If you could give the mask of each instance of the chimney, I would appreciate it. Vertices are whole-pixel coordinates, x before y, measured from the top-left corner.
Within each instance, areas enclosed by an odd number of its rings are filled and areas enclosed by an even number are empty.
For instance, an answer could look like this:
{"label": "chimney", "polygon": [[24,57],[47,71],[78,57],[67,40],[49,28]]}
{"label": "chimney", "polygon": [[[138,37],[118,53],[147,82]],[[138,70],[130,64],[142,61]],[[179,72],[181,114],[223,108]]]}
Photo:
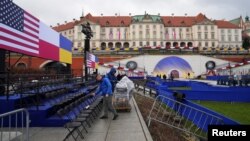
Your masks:
{"label": "chimney", "polygon": [[103,17],[103,13],[101,13],[101,17]]}
{"label": "chimney", "polygon": [[117,17],[117,13],[115,13],[116,18]]}
{"label": "chimney", "polygon": [[74,21],[76,21],[75,17],[73,20]]}
{"label": "chimney", "polygon": [[54,26],[50,25],[51,28]]}
{"label": "chimney", "polygon": [[59,24],[61,23],[57,23],[57,26],[61,25]]}
{"label": "chimney", "polygon": [[129,13],[129,17],[130,16],[133,14]]}
{"label": "chimney", "polygon": [[170,14],[173,16],[171,17],[174,17],[174,13]]}
{"label": "chimney", "polygon": [[67,21],[65,21],[65,24],[67,24]]}
{"label": "chimney", "polygon": [[158,16],[160,16],[160,13],[158,13]]}
{"label": "chimney", "polygon": [[187,13],[185,13],[185,17],[187,17]]}

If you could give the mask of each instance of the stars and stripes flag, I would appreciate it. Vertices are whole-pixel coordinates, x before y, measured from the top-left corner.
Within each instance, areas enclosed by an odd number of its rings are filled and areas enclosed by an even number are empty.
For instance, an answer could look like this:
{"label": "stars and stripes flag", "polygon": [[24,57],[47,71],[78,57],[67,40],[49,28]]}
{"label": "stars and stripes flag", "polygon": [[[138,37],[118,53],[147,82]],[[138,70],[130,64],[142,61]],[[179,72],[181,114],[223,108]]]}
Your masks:
{"label": "stars and stripes flag", "polygon": [[113,32],[112,28],[110,28],[109,37],[110,40],[113,40]]}
{"label": "stars and stripes flag", "polygon": [[10,0],[1,0],[0,3],[0,32],[1,34],[0,39],[0,43],[3,49],[4,48],[9,48],[13,51],[17,51],[22,53],[26,53],[31,55],[35,55],[39,54],[39,19],[38,19],[22,9],[15,4]]}
{"label": "stars and stripes flag", "polygon": [[72,48],[73,44],[71,41],[52,29],[28,12],[21,8],[17,5],[11,0],[0,0],[0,49],[8,50],[10,51],[19,53],[31,56],[34,56],[46,59],[63,62],[71,64],[72,62]]}
{"label": "stars and stripes flag", "polygon": [[88,52],[87,52],[86,56],[87,54],[86,62],[87,60],[87,67],[89,68],[93,68],[97,69],[98,67],[98,61],[99,63],[98,57]]}

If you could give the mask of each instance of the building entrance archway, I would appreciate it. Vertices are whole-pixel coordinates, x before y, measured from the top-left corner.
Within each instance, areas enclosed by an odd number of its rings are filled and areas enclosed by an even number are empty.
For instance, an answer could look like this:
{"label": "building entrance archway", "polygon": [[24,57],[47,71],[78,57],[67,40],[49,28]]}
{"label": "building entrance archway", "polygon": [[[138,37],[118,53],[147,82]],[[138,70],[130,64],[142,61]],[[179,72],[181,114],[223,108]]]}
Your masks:
{"label": "building entrance archway", "polygon": [[169,73],[171,74],[175,77],[173,78],[179,78],[180,76],[179,71],[175,70],[173,70]]}

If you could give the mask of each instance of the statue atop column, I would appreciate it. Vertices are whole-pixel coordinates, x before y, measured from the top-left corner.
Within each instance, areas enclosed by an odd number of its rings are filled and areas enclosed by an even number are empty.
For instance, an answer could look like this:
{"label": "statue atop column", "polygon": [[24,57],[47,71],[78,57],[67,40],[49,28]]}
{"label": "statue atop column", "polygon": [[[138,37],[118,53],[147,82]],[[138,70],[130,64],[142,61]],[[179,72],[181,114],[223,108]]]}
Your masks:
{"label": "statue atop column", "polygon": [[94,36],[93,35],[89,22],[87,22],[86,25],[82,24],[81,23],[82,29],[82,31],[81,31],[86,37],[86,39],[90,39]]}

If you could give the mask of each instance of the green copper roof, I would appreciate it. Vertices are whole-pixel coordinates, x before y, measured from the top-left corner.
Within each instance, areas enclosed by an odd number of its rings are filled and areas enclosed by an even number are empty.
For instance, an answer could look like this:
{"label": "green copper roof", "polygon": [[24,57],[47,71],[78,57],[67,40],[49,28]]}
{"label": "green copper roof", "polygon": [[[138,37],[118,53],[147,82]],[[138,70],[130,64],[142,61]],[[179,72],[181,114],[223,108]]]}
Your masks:
{"label": "green copper roof", "polygon": [[228,21],[233,24],[238,25],[241,23],[241,19],[243,18],[240,17],[235,19]]}
{"label": "green copper roof", "polygon": [[132,17],[132,21],[135,22],[143,22],[145,20],[152,20],[152,22],[160,22],[161,21],[161,17],[158,15],[152,15],[147,14],[143,15],[136,15]]}

